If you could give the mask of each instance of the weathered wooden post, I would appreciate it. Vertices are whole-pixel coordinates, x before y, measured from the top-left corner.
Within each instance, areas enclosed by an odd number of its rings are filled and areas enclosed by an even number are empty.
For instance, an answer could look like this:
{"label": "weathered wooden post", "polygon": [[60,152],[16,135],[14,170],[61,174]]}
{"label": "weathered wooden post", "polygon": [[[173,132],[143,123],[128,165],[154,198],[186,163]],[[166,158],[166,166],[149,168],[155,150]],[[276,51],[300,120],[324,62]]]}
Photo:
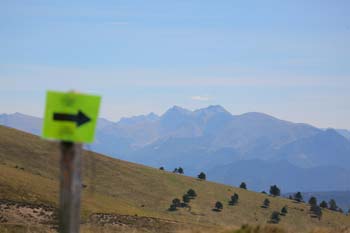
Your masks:
{"label": "weathered wooden post", "polygon": [[98,117],[98,113],[101,97],[72,92],[57,92],[49,91],[47,94],[46,106],[43,130],[43,138],[56,139],[60,140],[61,159],[60,162],[60,179],[59,212],[59,233],[79,233],[80,225],[80,196],[82,187],[81,178],[81,165],[82,143],[93,143],[95,129]]}
{"label": "weathered wooden post", "polygon": [[81,183],[81,162],[82,144],[77,144],[70,142],[64,142],[64,141],[60,143],[61,155],[60,168],[61,172],[60,176],[60,187],[59,220],[59,233],[78,233],[80,226],[80,197],[82,184]]}

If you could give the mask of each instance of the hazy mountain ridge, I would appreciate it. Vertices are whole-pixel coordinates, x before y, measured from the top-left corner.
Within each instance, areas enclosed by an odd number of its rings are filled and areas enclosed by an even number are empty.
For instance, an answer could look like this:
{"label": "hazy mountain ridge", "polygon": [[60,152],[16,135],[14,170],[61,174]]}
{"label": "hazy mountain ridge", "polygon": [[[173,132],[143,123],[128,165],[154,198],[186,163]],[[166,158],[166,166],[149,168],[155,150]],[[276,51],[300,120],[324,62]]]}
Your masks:
{"label": "hazy mountain ridge", "polygon": [[[129,118],[123,118],[117,122],[100,119],[98,124],[95,143],[87,147],[88,149],[123,159],[156,167],[163,166],[168,170],[180,166],[184,167],[187,174],[194,175],[201,171],[214,174],[210,179],[235,185],[236,179],[244,179],[250,177],[252,185],[257,190],[282,180],[269,175],[269,179],[259,181],[261,174],[270,174],[277,174],[278,167],[269,166],[274,163],[278,163],[286,168],[285,173],[287,177],[293,177],[294,172],[298,173],[300,185],[298,186],[288,179],[283,180],[286,190],[291,191],[298,188],[307,191],[346,190],[350,189],[346,182],[340,178],[337,182],[303,179],[303,176],[309,176],[309,173],[322,175],[321,171],[335,171],[326,173],[334,179],[338,179],[333,174],[350,179],[350,172],[347,166],[350,162],[350,141],[335,130],[323,130],[309,125],[284,121],[262,113],[253,112],[240,115],[233,115],[220,106],[216,105],[192,111],[176,106],[172,107],[163,114],[159,116],[153,113]],[[12,127],[36,134],[41,131],[41,119],[28,117],[24,119],[10,115],[0,115],[0,123]],[[231,170],[235,168],[243,159],[247,171],[242,170],[233,177],[230,173],[225,172],[231,165]],[[257,163],[262,164],[261,173],[252,171]]]}

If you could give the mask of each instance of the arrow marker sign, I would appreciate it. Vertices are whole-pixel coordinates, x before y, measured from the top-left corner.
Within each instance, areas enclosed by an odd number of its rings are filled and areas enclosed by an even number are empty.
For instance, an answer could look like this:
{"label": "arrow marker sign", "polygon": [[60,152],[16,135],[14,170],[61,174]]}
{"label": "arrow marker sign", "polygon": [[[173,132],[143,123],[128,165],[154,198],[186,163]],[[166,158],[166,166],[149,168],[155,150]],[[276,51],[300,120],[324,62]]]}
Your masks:
{"label": "arrow marker sign", "polygon": [[91,119],[87,116],[81,111],[79,109],[78,114],[74,115],[75,114],[56,113],[54,113],[53,118],[54,120],[59,121],[68,121],[76,123],[77,127],[79,127],[84,124],[90,121]]}
{"label": "arrow marker sign", "polygon": [[60,92],[48,91],[47,93],[46,106],[43,129],[43,138],[55,139],[72,142],[85,142],[89,143],[93,142],[95,129],[98,117],[98,113],[101,97],[97,96],[70,92]]}

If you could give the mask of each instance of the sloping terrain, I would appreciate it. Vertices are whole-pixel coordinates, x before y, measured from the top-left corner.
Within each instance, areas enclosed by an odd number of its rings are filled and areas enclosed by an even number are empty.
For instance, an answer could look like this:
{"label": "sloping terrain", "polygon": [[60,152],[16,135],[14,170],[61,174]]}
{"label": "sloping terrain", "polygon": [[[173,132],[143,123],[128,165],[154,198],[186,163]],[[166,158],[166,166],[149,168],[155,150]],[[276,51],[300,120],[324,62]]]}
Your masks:
{"label": "sloping terrain", "polygon": [[[250,177],[251,189],[259,191],[274,183],[283,183],[283,192],[310,191],[349,191],[350,170],[348,166],[350,162],[350,142],[338,131],[330,129],[324,130],[309,125],[284,121],[262,113],[248,113],[240,115],[233,115],[220,106],[211,106],[193,111],[174,106],[160,116],[153,114],[144,115],[127,118],[123,118],[118,122],[113,122],[103,119],[99,119],[95,143],[85,147],[90,150],[121,159],[157,168],[163,166],[169,170],[180,166],[184,168],[187,175],[195,176],[202,171],[213,174],[209,179],[216,182],[223,182],[228,185],[237,184],[237,180],[241,180]],[[40,133],[41,119],[17,113],[0,115],[0,124],[15,128],[35,134]],[[254,169],[257,159],[263,166],[258,169],[270,173],[260,180],[258,171]],[[282,179],[274,175],[279,173],[279,168],[273,165],[279,163],[285,168]],[[236,169],[241,163],[245,164],[246,169]],[[294,180],[294,173],[299,177],[296,183]],[[323,171],[327,171],[327,175]]]}
{"label": "sloping terrain", "polygon": [[[236,227],[246,223],[255,224],[266,224],[273,210],[279,211],[286,204],[289,208],[289,212],[282,220],[280,225],[294,232],[305,232],[317,226],[336,229],[340,227],[350,227],[349,217],[335,212],[324,210],[321,221],[310,217],[308,205],[295,203],[287,199],[276,197],[270,197],[266,195],[215,183],[200,180],[118,160],[94,153],[85,151],[83,155],[83,194],[82,205],[83,229],[94,224],[93,219],[101,219],[110,223],[121,221],[124,225],[133,221],[142,226],[157,226],[148,228],[148,232],[170,232],[175,229],[190,227],[205,228]],[[23,205],[39,205],[57,207],[58,193],[58,163],[59,157],[58,144],[42,140],[36,136],[1,126],[0,131],[0,199],[12,202],[27,203]],[[177,211],[171,212],[167,210],[172,200],[176,197],[180,198],[190,188],[194,189],[199,196],[190,202],[191,208],[182,208]],[[239,194],[239,202],[237,206],[229,206],[227,202],[233,193]],[[220,212],[212,211],[214,203],[219,200],[224,204],[224,209]],[[8,218],[2,225],[6,227],[15,223],[9,221],[6,211],[2,208],[3,218]],[[269,198],[271,202],[270,208],[266,209],[261,208],[262,203],[265,198]]]}

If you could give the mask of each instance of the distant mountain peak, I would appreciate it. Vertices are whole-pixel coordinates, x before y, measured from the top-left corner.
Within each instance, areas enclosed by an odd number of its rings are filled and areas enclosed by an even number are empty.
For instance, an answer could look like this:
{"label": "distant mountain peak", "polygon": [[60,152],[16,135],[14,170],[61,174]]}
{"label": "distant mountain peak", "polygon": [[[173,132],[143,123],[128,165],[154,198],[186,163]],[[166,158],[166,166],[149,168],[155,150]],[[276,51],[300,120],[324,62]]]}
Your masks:
{"label": "distant mountain peak", "polygon": [[118,123],[121,124],[133,124],[148,121],[154,121],[160,119],[158,118],[160,117],[152,112],[146,115],[141,115],[129,117],[122,117]]}
{"label": "distant mountain peak", "polygon": [[212,105],[208,106],[208,107],[196,110],[195,112],[202,112],[200,111],[204,112],[202,111],[217,113],[228,113],[230,114],[225,108],[220,105]]}
{"label": "distant mountain peak", "polygon": [[164,114],[165,115],[174,114],[172,113],[185,114],[190,114],[191,112],[191,111],[176,105],[174,105],[174,106],[167,110]]}

